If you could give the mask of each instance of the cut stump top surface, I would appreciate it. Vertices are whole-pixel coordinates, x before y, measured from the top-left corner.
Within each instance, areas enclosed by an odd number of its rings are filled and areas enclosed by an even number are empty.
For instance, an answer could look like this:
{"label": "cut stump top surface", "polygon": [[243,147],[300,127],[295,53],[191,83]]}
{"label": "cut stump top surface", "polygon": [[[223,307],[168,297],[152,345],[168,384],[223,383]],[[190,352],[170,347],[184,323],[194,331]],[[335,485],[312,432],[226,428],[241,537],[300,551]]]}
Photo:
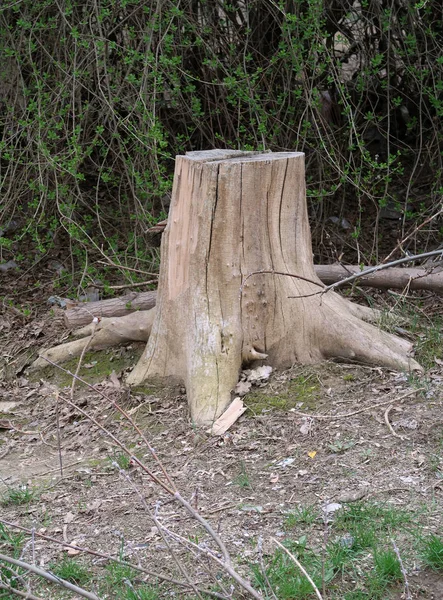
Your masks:
{"label": "cut stump top surface", "polygon": [[286,159],[296,157],[304,156],[304,153],[300,152],[262,152],[250,151],[232,150],[214,149],[216,150],[198,151],[194,151],[185,153],[187,158],[197,162],[222,162],[229,161],[234,163],[237,162],[253,162]]}

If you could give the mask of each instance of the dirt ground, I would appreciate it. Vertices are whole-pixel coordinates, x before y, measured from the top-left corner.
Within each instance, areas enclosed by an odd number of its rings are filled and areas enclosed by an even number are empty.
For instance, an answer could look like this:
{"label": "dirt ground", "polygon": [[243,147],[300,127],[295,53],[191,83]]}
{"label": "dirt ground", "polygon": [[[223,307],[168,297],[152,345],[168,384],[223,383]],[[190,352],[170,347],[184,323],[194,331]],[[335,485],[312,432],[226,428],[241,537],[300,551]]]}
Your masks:
{"label": "dirt ground", "polygon": [[[178,490],[211,522],[242,569],[273,552],[272,538],[283,540],[301,532],[287,530],[287,515],[296,508],[311,507],[320,515],[309,530],[309,544],[321,546],[325,531],[322,510],[333,503],[347,504],[361,500],[375,501],[419,515],[424,531],[442,535],[443,473],[443,367],[440,360],[422,376],[410,376],[379,368],[329,363],[275,373],[244,398],[249,409],[224,437],[216,438],[195,429],[189,421],[184,390],[148,388],[129,393],[122,383],[126,369],[135,362],[143,347],[135,344],[105,353],[108,373],[98,369],[100,358],[86,357],[81,373],[96,384],[95,390],[77,384],[73,402],[97,420],[95,425],[63,400],[70,397],[70,380],[52,371],[29,373],[23,367],[35,350],[66,338],[61,311],[47,307],[42,289],[27,293],[27,300],[34,308],[26,315],[17,306],[4,303],[0,313],[0,344],[2,353],[0,395],[0,494],[23,484],[37,491],[36,500],[24,505],[1,506],[1,519],[55,538],[117,557],[122,554],[134,563],[175,578],[176,571],[163,541],[144,510],[141,496],[168,529],[194,541],[201,534],[196,524],[157,486],[134,465],[129,466],[129,481],[111,463],[122,455],[119,446],[97,426],[104,427],[161,477],[161,472],[138,435],[113,407],[111,399],[128,411],[155,450]],[[426,569],[419,558],[406,561],[411,599],[443,599],[443,577]],[[46,566],[64,554],[60,546],[39,537],[23,551],[23,560],[29,560],[32,552],[38,565]],[[403,584],[392,590],[391,599],[406,598]],[[59,432],[63,473],[60,477]],[[198,577],[205,582],[203,571],[197,571]],[[59,598],[53,590],[47,598]]]}

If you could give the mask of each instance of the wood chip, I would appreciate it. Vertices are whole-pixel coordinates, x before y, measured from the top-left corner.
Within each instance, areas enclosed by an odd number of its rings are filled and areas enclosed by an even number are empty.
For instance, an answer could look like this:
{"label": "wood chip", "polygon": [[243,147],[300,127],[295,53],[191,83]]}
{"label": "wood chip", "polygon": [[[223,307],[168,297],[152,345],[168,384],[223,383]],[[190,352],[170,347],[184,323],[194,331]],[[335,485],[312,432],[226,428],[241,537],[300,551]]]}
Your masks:
{"label": "wood chip", "polygon": [[219,436],[224,434],[247,409],[244,405],[243,401],[237,396],[226,411],[216,420],[211,428],[206,432],[212,435],[216,435]]}

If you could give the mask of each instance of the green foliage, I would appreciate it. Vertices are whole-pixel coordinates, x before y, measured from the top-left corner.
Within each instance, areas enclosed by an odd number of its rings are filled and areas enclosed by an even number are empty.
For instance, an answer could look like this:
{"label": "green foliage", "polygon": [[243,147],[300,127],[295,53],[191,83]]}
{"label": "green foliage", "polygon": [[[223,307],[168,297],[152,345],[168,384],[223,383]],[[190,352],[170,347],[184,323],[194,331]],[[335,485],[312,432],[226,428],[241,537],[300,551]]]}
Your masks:
{"label": "green foliage", "polygon": [[26,485],[22,485],[18,487],[8,487],[1,498],[0,504],[4,506],[15,505],[20,505],[27,504],[31,502],[35,499],[37,494],[36,490],[31,488]]}
{"label": "green foliage", "polygon": [[55,575],[60,578],[75,584],[79,586],[83,586],[89,582],[91,578],[91,571],[77,560],[64,556],[60,562],[50,565],[50,571]]}
{"label": "green foliage", "polygon": [[[11,531],[0,522],[0,552],[12,558],[19,559],[25,540],[25,535]],[[17,575],[22,576],[26,573],[24,570],[11,565],[6,562],[0,561],[0,580],[15,590],[19,587],[19,583]],[[8,592],[3,591],[1,597],[11,599],[16,596],[13,592],[8,596]]]}
{"label": "green foliage", "polygon": [[423,540],[423,551],[424,559],[426,564],[433,569],[441,571],[443,570],[443,539],[433,534],[432,534]]}
{"label": "green foliage", "polygon": [[124,470],[128,470],[130,466],[131,460],[129,456],[125,453],[120,451],[116,451],[114,450],[113,456],[108,458],[110,459],[111,463],[116,463],[120,469]]}
{"label": "green foliage", "polygon": [[19,259],[25,238],[41,257],[69,235],[72,257],[91,279],[95,274],[91,259],[105,254],[117,264],[151,270],[156,257],[147,250],[147,228],[165,215],[171,185],[175,155],[191,150],[219,147],[305,151],[308,157],[308,193],[313,217],[318,221],[345,212],[353,227],[346,243],[361,253],[363,232],[373,231],[373,243],[365,244],[365,261],[376,259],[379,240],[376,229],[382,208],[395,207],[404,230],[408,221],[432,211],[441,197],[443,168],[441,150],[443,109],[441,39],[441,13],[437,0],[418,3],[391,2],[388,7],[372,1],[355,6],[350,0],[337,4],[327,0],[282,3],[258,0],[247,7],[236,0],[215,4],[202,0],[182,4],[108,0],[58,4],[44,0],[25,0],[3,6],[0,12],[0,196],[0,257]]}
{"label": "green foliage", "polygon": [[[279,548],[270,559],[266,569],[265,574],[259,569],[255,567],[254,572],[257,586],[265,590],[269,584],[278,598],[282,600],[306,600],[313,597],[313,588],[311,584],[298,568],[287,554]],[[321,581],[323,574],[326,582],[332,579],[333,573],[329,566],[323,568],[320,557],[306,547],[306,538],[302,538],[297,542],[287,541],[283,544],[291,553],[298,560],[303,564],[309,565],[309,574],[316,586],[321,588]]]}
{"label": "green foliage", "polygon": [[292,528],[299,524],[313,524],[318,518],[318,512],[314,506],[310,505],[300,506],[294,509],[294,510],[287,514],[285,523],[287,528]]}
{"label": "green foliage", "polygon": [[244,488],[252,488],[249,475],[247,472],[246,467],[243,461],[240,464],[240,468],[238,473],[235,478],[234,477],[233,483],[239,487]]}

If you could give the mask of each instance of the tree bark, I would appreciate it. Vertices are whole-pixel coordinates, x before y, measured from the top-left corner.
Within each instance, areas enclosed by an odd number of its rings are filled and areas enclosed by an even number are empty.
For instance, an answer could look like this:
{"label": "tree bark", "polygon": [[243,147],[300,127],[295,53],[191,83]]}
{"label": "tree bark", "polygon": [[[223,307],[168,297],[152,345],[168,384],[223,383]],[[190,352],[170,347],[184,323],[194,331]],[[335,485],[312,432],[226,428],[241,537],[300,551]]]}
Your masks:
{"label": "tree bark", "polygon": [[[381,331],[360,319],[371,311],[351,303],[337,294],[314,295],[322,284],[314,272],[305,194],[304,154],[300,153],[250,153],[238,151],[212,150],[177,157],[170,214],[162,240],[160,277],[155,318],[146,351],[127,380],[132,385],[151,379],[179,381],[185,383],[192,419],[196,424],[205,425],[214,421],[228,406],[242,365],[261,359],[276,368],[286,368],[297,362],[313,363],[325,358],[350,359],[408,370],[421,367],[408,355],[412,346],[406,341]],[[297,274],[300,278],[266,274],[248,275],[263,270]]]}

